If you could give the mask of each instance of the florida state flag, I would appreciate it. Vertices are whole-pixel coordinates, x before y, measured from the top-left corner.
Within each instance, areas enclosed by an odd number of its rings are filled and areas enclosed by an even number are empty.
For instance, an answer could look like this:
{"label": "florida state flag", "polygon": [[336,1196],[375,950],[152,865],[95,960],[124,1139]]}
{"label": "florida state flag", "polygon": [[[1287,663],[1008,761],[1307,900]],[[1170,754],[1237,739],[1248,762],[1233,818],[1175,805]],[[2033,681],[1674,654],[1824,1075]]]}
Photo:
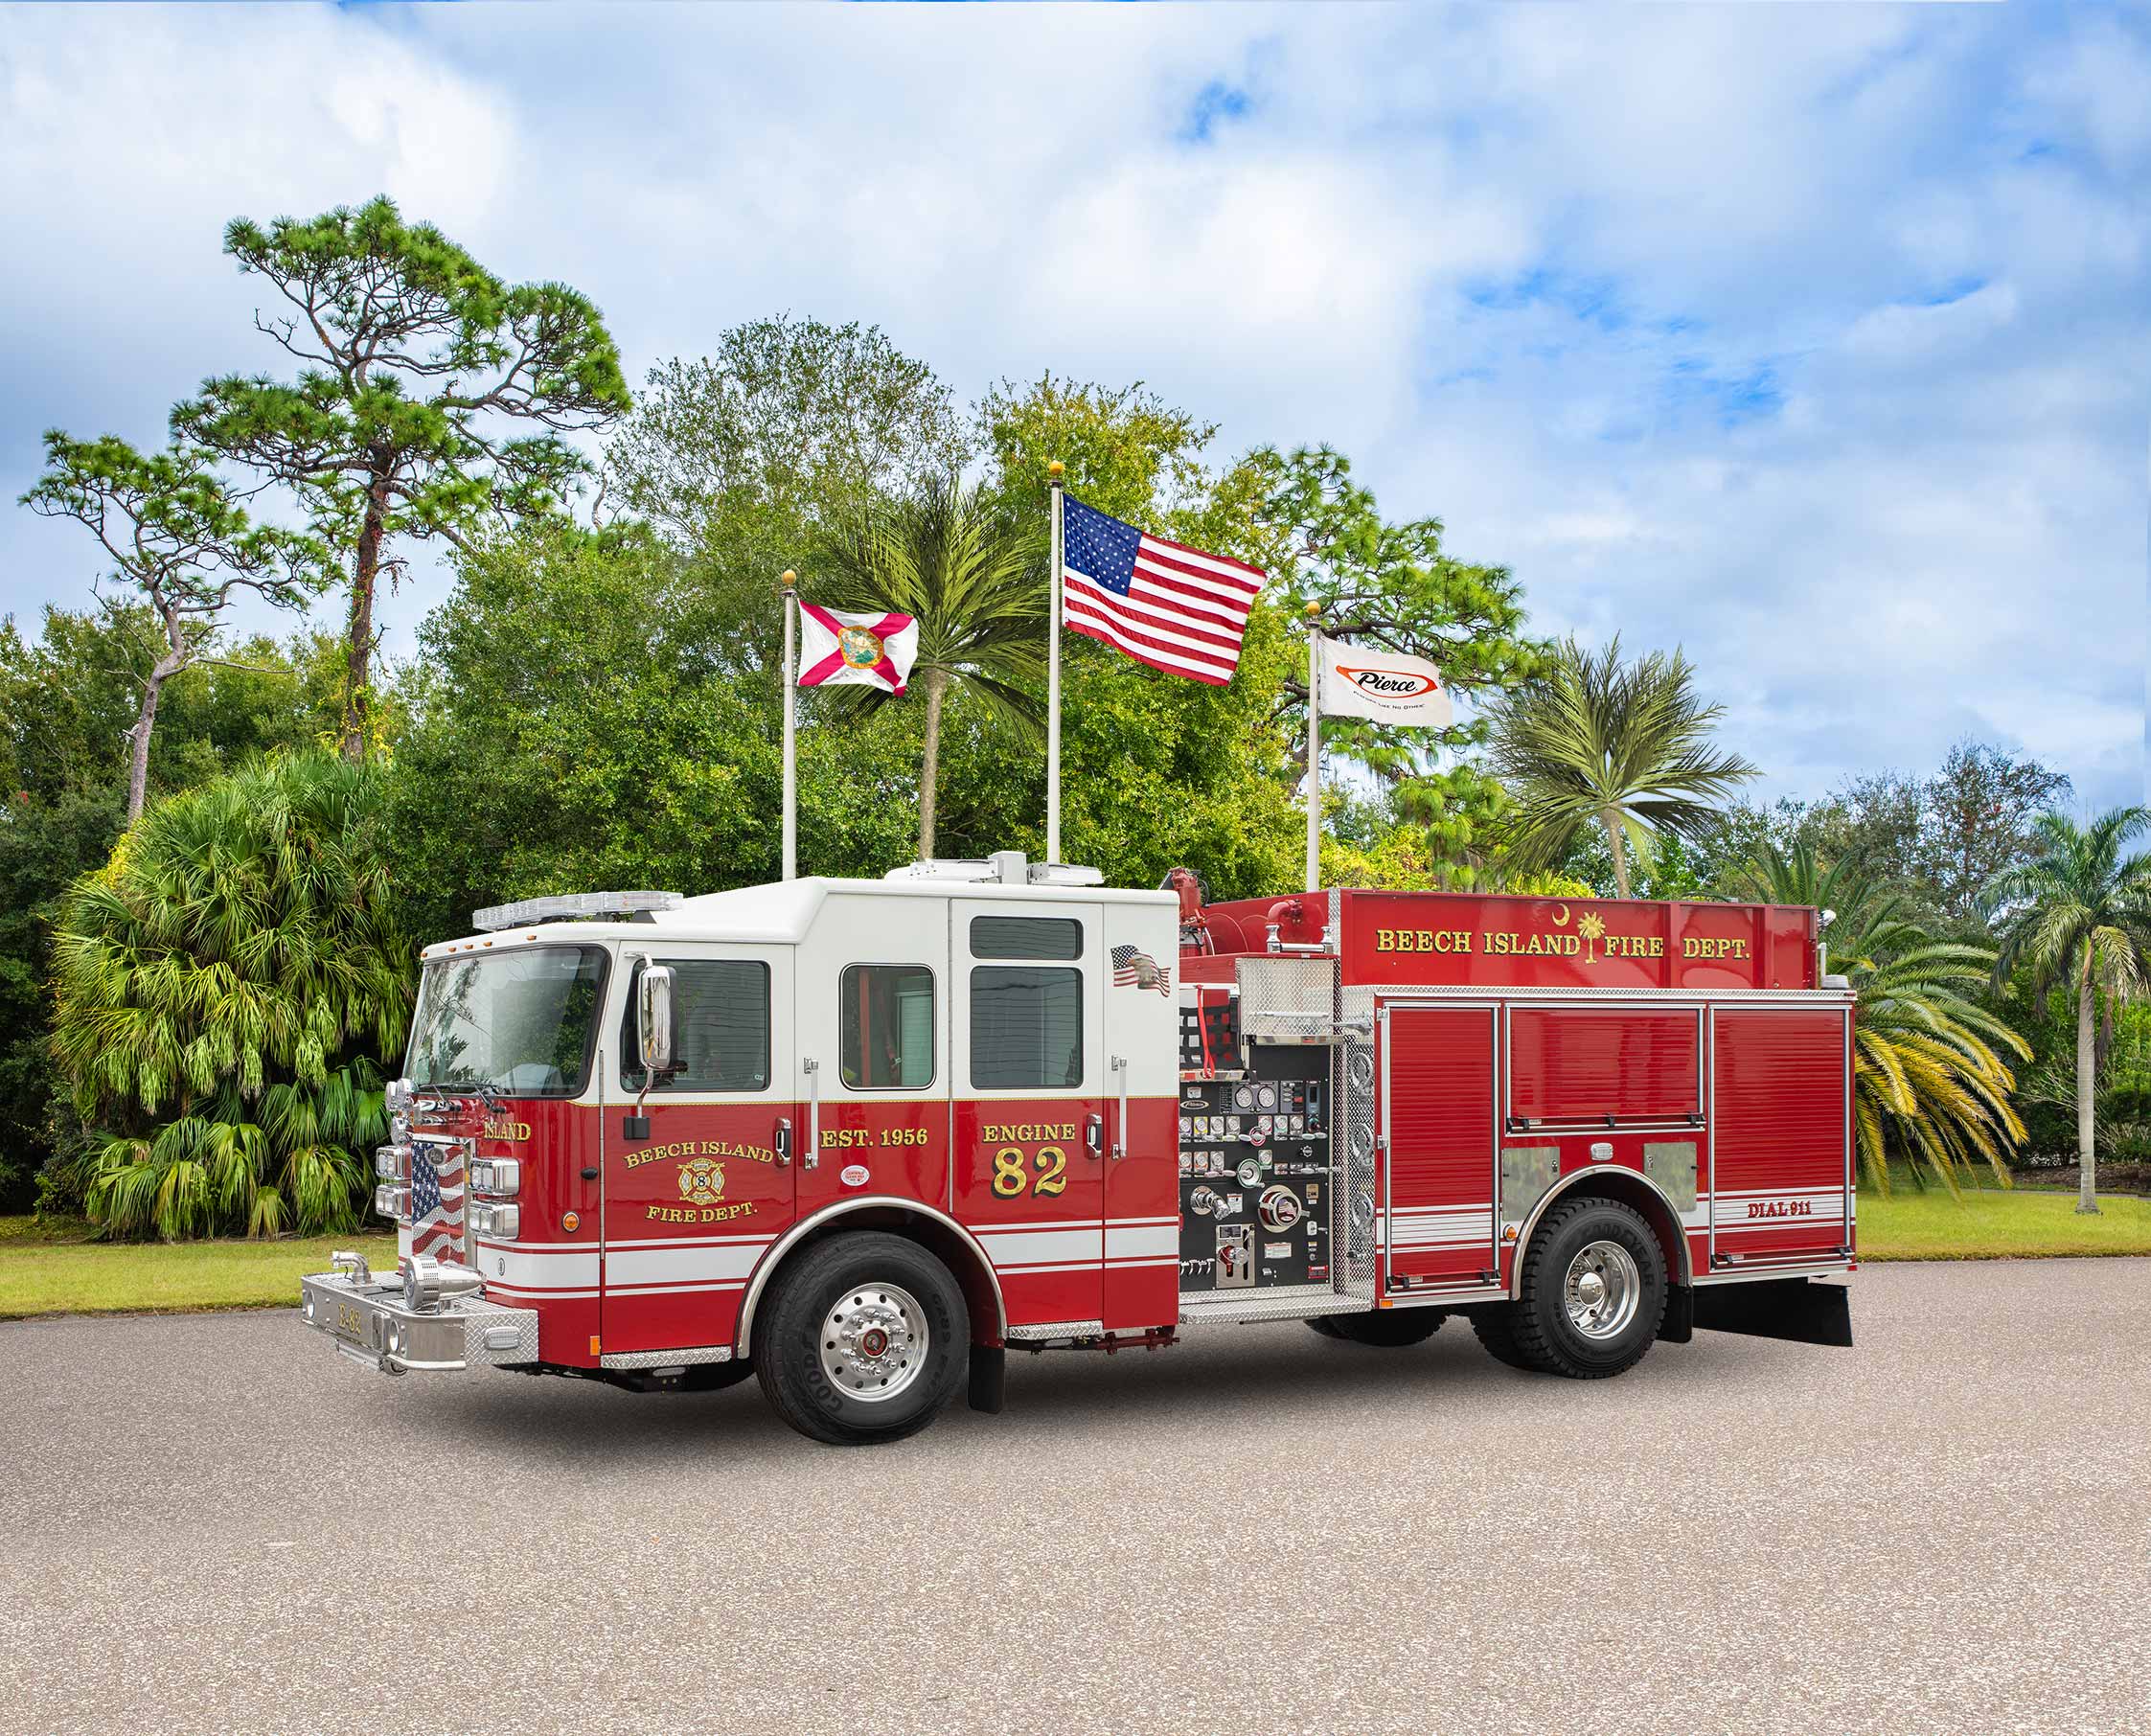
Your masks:
{"label": "florida state flag", "polygon": [[802,602],[798,605],[802,635],[797,681],[800,687],[841,684],[872,684],[901,696],[918,651],[918,626],[914,617],[899,613],[879,614],[832,610]]}

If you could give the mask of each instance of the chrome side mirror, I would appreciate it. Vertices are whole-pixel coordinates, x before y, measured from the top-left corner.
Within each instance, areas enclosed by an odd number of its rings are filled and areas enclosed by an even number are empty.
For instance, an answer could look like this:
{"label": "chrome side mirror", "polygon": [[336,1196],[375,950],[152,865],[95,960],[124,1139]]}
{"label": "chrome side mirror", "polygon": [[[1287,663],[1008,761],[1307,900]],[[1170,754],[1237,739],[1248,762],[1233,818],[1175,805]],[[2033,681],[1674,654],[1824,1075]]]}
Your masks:
{"label": "chrome side mirror", "polygon": [[643,1071],[652,1076],[672,1070],[674,1051],[674,975],[671,968],[653,965],[644,968],[637,984],[637,1019],[639,1055]]}

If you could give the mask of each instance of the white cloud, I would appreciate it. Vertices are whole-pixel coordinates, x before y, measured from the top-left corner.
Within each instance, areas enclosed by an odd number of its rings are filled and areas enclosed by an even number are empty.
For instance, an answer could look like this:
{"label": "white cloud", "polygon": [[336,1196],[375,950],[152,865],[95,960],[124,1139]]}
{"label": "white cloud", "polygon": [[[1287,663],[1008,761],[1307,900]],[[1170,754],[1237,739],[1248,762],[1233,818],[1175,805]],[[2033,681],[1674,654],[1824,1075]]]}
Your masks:
{"label": "white cloud", "polygon": [[[1044,369],[1150,382],[1247,443],[1332,441],[1352,453],[1392,514],[1441,514],[1456,553],[1515,567],[1541,628],[1685,646],[1729,711],[1728,729],[1782,788],[1814,790],[1863,764],[1927,764],[1967,729],[2042,754],[2104,801],[2140,792],[2146,433],[2151,424],[2151,238],[2139,194],[2151,146],[2151,46],[2125,16],[1880,10],[1427,10],[1300,9],[556,9],[14,11],[0,57],[0,213],[18,244],[7,292],[0,484],[21,491],[46,422],[155,437],[166,406],[208,372],[275,363],[246,321],[256,298],[217,251],[228,217],[313,211],[386,189],[512,277],[563,277],[602,302],[632,367],[706,349],[723,325],[780,308],[877,321],[965,392]],[[0,523],[1,607],[78,595],[89,569],[80,540],[18,512]],[[390,612],[405,646],[424,584]]]}

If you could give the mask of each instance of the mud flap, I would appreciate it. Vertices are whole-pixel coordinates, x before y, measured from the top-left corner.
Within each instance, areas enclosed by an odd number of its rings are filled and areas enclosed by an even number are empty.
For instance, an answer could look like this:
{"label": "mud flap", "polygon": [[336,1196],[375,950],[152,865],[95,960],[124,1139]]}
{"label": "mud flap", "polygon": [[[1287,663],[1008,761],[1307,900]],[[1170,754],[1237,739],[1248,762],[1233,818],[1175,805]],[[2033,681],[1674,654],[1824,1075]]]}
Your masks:
{"label": "mud flap", "polygon": [[1686,1343],[1692,1340],[1695,1322],[1695,1292],[1690,1286],[1669,1284],[1665,1308],[1657,1336],[1659,1342]]}
{"label": "mud flap", "polygon": [[973,1345],[970,1350],[968,1401],[970,1409],[988,1414],[999,1414],[1003,1406],[1006,1352],[1004,1347]]}
{"label": "mud flap", "polygon": [[1852,1346],[1848,1288],[1842,1284],[1798,1278],[1705,1287],[1689,1291],[1693,1330],[1727,1332],[1817,1345],[1848,1348]]}

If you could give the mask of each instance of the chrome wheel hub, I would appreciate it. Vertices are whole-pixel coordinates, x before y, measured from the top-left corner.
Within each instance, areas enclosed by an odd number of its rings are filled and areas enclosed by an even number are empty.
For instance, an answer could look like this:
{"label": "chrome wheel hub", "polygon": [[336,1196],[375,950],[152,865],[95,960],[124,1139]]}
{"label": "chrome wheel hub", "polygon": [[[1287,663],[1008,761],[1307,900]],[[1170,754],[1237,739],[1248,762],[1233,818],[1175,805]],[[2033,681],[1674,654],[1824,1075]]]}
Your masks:
{"label": "chrome wheel hub", "polygon": [[892,1284],[872,1283],[847,1288],[826,1315],[816,1343],[823,1375],[840,1391],[861,1401],[878,1402],[896,1397],[920,1376],[930,1343],[930,1335],[921,1304],[907,1291]]}
{"label": "chrome wheel hub", "polygon": [[1600,1341],[1617,1337],[1636,1318],[1643,1288],[1640,1270],[1629,1250],[1616,1242],[1602,1240],[1589,1244],[1572,1260],[1564,1282],[1564,1299],[1570,1324],[1585,1337]]}

